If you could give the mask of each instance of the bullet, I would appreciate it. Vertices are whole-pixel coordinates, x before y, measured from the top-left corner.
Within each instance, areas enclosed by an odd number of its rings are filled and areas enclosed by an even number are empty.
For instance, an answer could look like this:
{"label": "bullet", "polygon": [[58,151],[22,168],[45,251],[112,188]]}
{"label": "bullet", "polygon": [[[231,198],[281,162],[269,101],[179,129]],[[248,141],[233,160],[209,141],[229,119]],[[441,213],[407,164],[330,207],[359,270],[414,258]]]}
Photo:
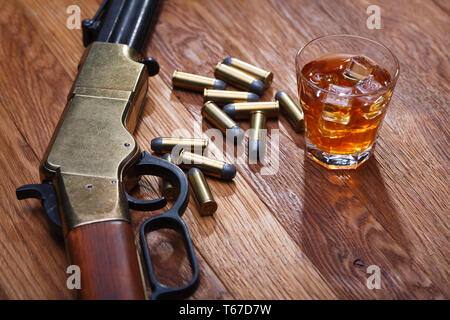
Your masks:
{"label": "bullet", "polygon": [[213,215],[216,211],[218,206],[214,199],[209,187],[201,170],[197,168],[191,168],[188,172],[188,179],[194,194],[197,204],[199,208],[199,212],[201,216],[209,216]]}
{"label": "bullet", "polygon": [[266,117],[264,112],[260,111],[256,111],[252,114],[251,119],[250,130],[248,142],[248,152],[249,158],[252,162],[263,161],[266,151],[266,140],[265,138],[266,134],[266,130],[264,130],[266,125]]}
{"label": "bullet", "polygon": [[[173,201],[177,199],[179,190],[171,182],[166,179],[162,179],[161,186],[161,190],[163,197],[164,197],[168,200]],[[172,158],[170,153],[166,153],[168,154],[164,154],[162,158],[167,161],[173,163]]]}
{"label": "bullet", "polygon": [[151,148],[154,152],[159,153],[164,153],[171,152],[175,146],[192,151],[200,150],[203,152],[207,147],[209,142],[207,139],[197,138],[181,138],[163,137],[159,137],[151,140]]}
{"label": "bullet", "polygon": [[259,96],[253,92],[237,91],[226,90],[222,90],[204,89],[204,102],[211,101],[215,102],[218,105],[224,105],[229,103],[238,102],[254,102],[259,100]]}
{"label": "bullet", "polygon": [[241,70],[245,72],[262,81],[264,82],[265,88],[269,88],[273,80],[273,73],[262,69],[253,65],[243,61],[236,58],[229,57],[225,59],[224,58],[223,63],[227,65]]}
{"label": "bullet", "polygon": [[178,165],[184,168],[190,168],[195,167],[201,169],[204,174],[208,175],[225,180],[231,180],[235,177],[236,173],[236,167],[223,161],[213,159],[194,153],[188,151],[182,150],[180,153],[176,162]]}
{"label": "bullet", "polygon": [[223,107],[223,111],[233,119],[246,119],[250,118],[252,113],[256,111],[261,111],[265,113],[266,118],[278,117],[279,113],[279,104],[278,100],[273,102],[260,102],[238,103],[234,103],[228,104]]}
{"label": "bullet", "polygon": [[214,74],[216,78],[221,79],[230,84],[238,88],[251,91],[259,95],[263,93],[265,89],[264,83],[260,80],[238,69],[234,68],[222,63],[218,63],[215,69]]}
{"label": "bullet", "polygon": [[244,136],[244,132],[234,120],[232,119],[224,112],[212,101],[207,101],[204,105],[202,109],[202,115],[216,127],[218,128],[225,134],[228,141],[233,142],[239,143],[243,140]]}
{"label": "bullet", "polygon": [[182,72],[177,70],[175,70],[173,74],[172,81],[173,86],[200,92],[207,88],[210,89],[218,89],[222,90],[226,88],[226,83],[222,80],[211,78],[189,73]]}
{"label": "bullet", "polygon": [[298,105],[286,92],[282,91],[278,91],[275,96],[275,100],[279,101],[281,111],[286,117],[293,128],[295,132],[302,132],[304,129],[304,115],[302,109]]}

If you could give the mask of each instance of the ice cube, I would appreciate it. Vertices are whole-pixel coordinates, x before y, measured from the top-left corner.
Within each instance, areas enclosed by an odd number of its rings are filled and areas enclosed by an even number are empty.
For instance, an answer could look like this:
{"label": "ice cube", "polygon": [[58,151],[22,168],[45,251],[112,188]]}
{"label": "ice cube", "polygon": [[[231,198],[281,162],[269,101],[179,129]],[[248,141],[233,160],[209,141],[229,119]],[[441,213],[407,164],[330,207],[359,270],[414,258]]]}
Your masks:
{"label": "ice cube", "polygon": [[319,73],[315,73],[310,76],[310,80],[320,87],[323,88],[327,88],[329,84],[334,84],[338,83],[338,75],[333,73],[334,74]]}
{"label": "ice cube", "polygon": [[328,91],[326,94],[322,110],[322,118],[323,120],[341,124],[346,126],[350,121],[350,116],[351,106],[350,104],[351,98],[347,96],[352,93],[353,89],[349,87],[345,87],[332,84],[328,85]]}
{"label": "ice cube", "polygon": [[362,114],[365,119],[370,120],[374,119],[380,115],[381,114],[382,114],[384,107],[385,104],[384,103],[382,104],[376,104],[372,105],[369,107],[369,111]]}
{"label": "ice cube", "polygon": [[359,82],[355,87],[355,88],[357,92],[362,94],[366,94],[377,91],[383,87],[380,83],[376,81],[374,76],[370,74],[367,78],[362,81]]}
{"label": "ice cube", "polygon": [[348,134],[348,127],[344,126],[341,124],[339,124],[325,120],[323,118],[319,120],[319,124],[318,129],[320,133],[323,137],[329,138],[333,138],[333,139],[342,137]]}
{"label": "ice cube", "polygon": [[385,96],[380,96],[374,101],[370,101],[370,103],[367,99],[362,109],[363,113],[364,114],[362,114],[365,119],[370,120],[374,119],[380,115],[382,114],[386,107],[390,98],[390,94]]}
{"label": "ice cube", "polygon": [[341,124],[344,125],[348,125],[350,121],[351,108],[347,107],[338,106],[324,103],[322,111],[322,118],[323,120]]}
{"label": "ice cube", "polygon": [[342,106],[348,106],[350,101],[349,94],[352,94],[353,89],[349,87],[345,87],[336,85],[331,83],[328,87],[328,93],[326,94],[324,102],[327,104]]}
{"label": "ice cube", "polygon": [[350,60],[345,71],[343,72],[343,76],[348,79],[356,82],[361,81],[365,79],[370,75],[372,71],[376,66],[374,63],[367,58],[362,56],[353,56]]}

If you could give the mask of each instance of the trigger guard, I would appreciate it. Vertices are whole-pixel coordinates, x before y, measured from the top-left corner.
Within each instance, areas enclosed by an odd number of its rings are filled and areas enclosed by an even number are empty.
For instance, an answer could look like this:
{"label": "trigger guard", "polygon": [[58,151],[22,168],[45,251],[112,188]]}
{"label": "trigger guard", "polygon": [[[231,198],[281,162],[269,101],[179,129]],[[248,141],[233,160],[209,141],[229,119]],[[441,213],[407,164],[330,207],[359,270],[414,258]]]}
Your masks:
{"label": "trigger guard", "polygon": [[[133,166],[132,169],[137,176],[146,175],[150,175],[157,176],[170,181],[177,186],[179,190],[178,197],[173,204],[167,213],[169,215],[176,215],[181,216],[184,212],[188,204],[189,190],[187,179],[183,171],[177,166],[163,159],[150,155],[147,151],[143,151],[140,158]],[[167,200],[164,198],[160,198],[153,200],[140,200],[132,197],[127,194],[127,198],[129,202],[130,208],[138,210],[142,210],[146,211],[145,207],[156,208],[151,210],[156,210],[162,208],[167,204]]]}
{"label": "trigger guard", "polygon": [[167,204],[167,200],[163,197],[151,200],[144,200],[138,199],[129,195],[127,192],[126,195],[129,207],[131,209],[139,211],[153,211],[158,210],[162,208]]}

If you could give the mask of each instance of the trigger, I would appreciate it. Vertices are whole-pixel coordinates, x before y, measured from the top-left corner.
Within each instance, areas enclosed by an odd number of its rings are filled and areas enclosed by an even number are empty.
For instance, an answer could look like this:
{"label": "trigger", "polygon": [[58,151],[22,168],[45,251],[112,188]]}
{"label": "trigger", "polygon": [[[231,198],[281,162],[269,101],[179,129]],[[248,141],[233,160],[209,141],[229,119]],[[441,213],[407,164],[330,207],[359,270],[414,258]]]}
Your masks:
{"label": "trigger", "polygon": [[41,184],[33,184],[25,185],[16,189],[16,195],[19,200],[31,198],[41,199],[46,214],[52,223],[61,229],[61,219],[56,199],[56,193],[52,183],[48,181]]}
{"label": "trigger", "polygon": [[162,208],[167,205],[167,200],[163,197],[152,200],[141,200],[133,197],[126,193],[127,199],[128,200],[129,208],[134,210],[141,211],[152,211],[157,210]]}

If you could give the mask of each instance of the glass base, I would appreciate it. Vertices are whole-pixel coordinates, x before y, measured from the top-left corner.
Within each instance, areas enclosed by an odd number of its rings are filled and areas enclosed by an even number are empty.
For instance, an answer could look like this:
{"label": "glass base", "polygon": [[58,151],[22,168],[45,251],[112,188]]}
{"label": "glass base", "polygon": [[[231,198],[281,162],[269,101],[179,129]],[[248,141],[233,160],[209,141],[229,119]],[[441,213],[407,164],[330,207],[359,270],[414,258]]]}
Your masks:
{"label": "glass base", "polygon": [[321,150],[311,143],[306,138],[307,156],[312,160],[329,169],[337,170],[340,169],[355,169],[361,165],[369,159],[372,153],[373,149],[373,144],[363,151],[359,153],[339,155],[340,154],[332,154],[325,152]]}

